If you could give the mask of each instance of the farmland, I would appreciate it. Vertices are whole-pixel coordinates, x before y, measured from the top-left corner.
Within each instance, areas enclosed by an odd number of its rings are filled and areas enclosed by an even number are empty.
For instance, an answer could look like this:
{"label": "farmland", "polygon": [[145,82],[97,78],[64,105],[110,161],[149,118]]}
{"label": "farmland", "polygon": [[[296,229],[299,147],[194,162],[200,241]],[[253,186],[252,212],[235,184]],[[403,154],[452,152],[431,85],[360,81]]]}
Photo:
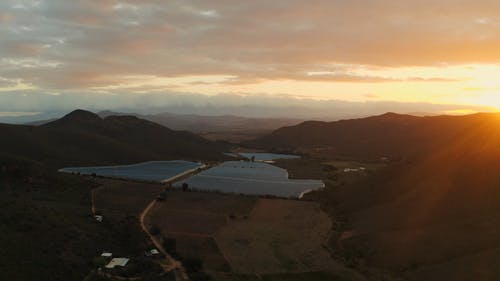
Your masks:
{"label": "farmland", "polygon": [[326,214],[322,213],[316,203],[277,199],[259,199],[248,218],[244,219],[233,220],[220,230],[216,236],[221,248],[227,255],[235,272],[249,274],[258,274],[282,272],[302,272],[312,270],[322,270],[338,268],[338,264],[332,260],[328,253],[322,246],[328,235],[331,225],[330,220]]}
{"label": "farmland", "polygon": [[128,216],[138,216],[141,211],[153,200],[154,200],[163,187],[162,185],[156,184],[141,183],[107,179],[99,179],[98,182],[101,186],[94,191],[95,207],[97,212],[105,215],[105,217],[116,219]]}
{"label": "farmland", "polygon": [[[323,245],[331,229],[331,222],[328,216],[320,210],[318,203],[283,199],[268,199],[255,197],[172,190],[168,193],[165,201],[155,205],[147,220],[148,224],[158,227],[164,239],[174,240],[176,253],[184,259],[196,259],[203,262],[203,269],[216,280],[256,280],[257,275],[266,280],[285,280],[283,276],[276,273],[288,274],[291,279],[296,273],[298,278],[309,276],[324,278],[316,280],[330,280],[332,272],[351,272],[335,262]],[[363,280],[349,277],[350,273],[338,280]]]}
{"label": "farmland", "polygon": [[[298,280],[310,278],[317,280],[365,280],[356,273],[335,260],[330,248],[329,239],[333,221],[320,207],[320,203],[315,201],[264,198],[260,197],[203,192],[184,191],[177,189],[169,189],[164,199],[156,202],[145,218],[145,225],[150,230],[155,228],[155,236],[169,253],[183,262],[200,264],[201,270],[216,280],[254,280],[258,277],[262,280]],[[138,225],[132,222],[145,207],[158,196],[165,186],[154,184],[132,182],[109,179],[97,179],[98,188],[94,192],[95,210],[113,224],[123,224],[123,221],[133,219],[128,223],[134,236],[139,237]],[[323,178],[331,185],[348,176],[331,163],[322,162],[315,159],[289,159],[277,161],[276,165],[287,169],[293,178]],[[148,247],[149,241],[136,241],[135,252]],[[309,199],[315,199],[314,194]]]}

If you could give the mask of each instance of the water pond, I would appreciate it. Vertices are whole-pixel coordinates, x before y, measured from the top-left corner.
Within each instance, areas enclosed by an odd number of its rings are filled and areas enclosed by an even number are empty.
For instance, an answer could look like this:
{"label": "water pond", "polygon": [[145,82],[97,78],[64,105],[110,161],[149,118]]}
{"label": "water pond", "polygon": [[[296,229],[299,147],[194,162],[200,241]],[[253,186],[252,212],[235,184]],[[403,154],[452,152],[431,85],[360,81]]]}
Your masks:
{"label": "water pond", "polygon": [[183,183],[187,183],[190,188],[200,190],[217,191],[225,193],[229,193],[253,195],[271,195],[281,197],[301,197],[302,194],[308,191],[323,188],[325,184],[320,180],[293,180],[288,178],[288,172],[284,169],[262,162],[234,161],[228,161],[190,177],[183,181],[175,183],[173,187],[181,187]]}
{"label": "water pond", "polygon": [[202,167],[201,163],[192,162],[180,160],[174,160],[172,161],[152,161],[129,165],[109,166],[83,167],[72,167],[60,169],[59,172],[73,173],[77,173],[86,175],[90,175],[94,173],[99,176],[109,177],[113,178],[130,179],[134,180],[159,182],[176,176],[197,168]]}
{"label": "water pond", "polygon": [[270,161],[280,159],[293,159],[300,158],[300,156],[296,155],[286,154],[266,153],[261,152],[257,153],[226,153],[226,155],[235,157],[239,157],[240,156],[245,158],[250,159],[254,156],[255,161]]}

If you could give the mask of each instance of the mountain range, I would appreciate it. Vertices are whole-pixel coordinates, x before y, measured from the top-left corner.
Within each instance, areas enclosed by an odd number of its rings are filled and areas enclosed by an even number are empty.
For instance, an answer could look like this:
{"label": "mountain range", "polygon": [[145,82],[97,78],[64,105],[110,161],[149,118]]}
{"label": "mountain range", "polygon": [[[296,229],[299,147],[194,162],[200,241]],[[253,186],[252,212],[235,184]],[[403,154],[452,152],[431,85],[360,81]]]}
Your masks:
{"label": "mountain range", "polygon": [[[308,121],[295,125],[281,128],[263,136],[241,143],[248,148],[277,152],[299,153],[308,159],[325,163],[337,160],[384,164],[382,168],[351,179],[342,177],[319,194],[319,200],[323,209],[328,211],[337,225],[327,243],[341,259],[354,260],[353,266],[362,271],[366,268],[378,268],[412,280],[499,280],[498,261],[500,257],[500,146],[500,114],[484,113],[462,116],[443,116],[421,117],[388,113],[380,116],[331,122]],[[224,160],[223,152],[230,150],[230,145],[224,142],[211,141],[190,132],[173,130],[161,125],[135,116],[104,114],[98,115],[84,110],[76,110],[59,119],[38,126],[0,124],[0,159],[4,176],[14,178],[21,163],[35,163],[38,168],[33,172],[26,170],[18,173],[35,173],[41,176],[47,189],[57,181],[44,175],[49,170],[67,166],[121,164],[152,160],[181,159],[209,161]],[[22,185],[31,185],[32,178],[29,174]],[[11,192],[9,180],[5,190]]]}
{"label": "mountain range", "polygon": [[224,143],[210,141],[187,131],[176,131],[152,122],[132,116],[109,116],[103,119],[96,114],[82,110],[76,110],[61,118],[39,126],[0,124],[0,145],[5,153],[55,166],[129,163],[142,161],[176,159],[180,158],[196,160],[212,160],[221,159],[226,147]]}

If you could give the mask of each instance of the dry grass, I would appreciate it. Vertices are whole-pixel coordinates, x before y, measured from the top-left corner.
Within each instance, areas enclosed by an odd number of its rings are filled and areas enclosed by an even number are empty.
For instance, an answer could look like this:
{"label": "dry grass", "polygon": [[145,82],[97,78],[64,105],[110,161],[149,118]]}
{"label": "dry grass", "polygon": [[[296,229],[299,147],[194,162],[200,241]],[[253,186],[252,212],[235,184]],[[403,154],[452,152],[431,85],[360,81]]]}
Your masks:
{"label": "dry grass", "polygon": [[242,216],[249,213],[253,206],[256,199],[251,197],[235,196],[210,193],[192,192],[170,191],[165,201],[155,205],[148,220],[150,223],[159,227],[162,233],[192,234],[209,236],[213,234],[227,223],[230,216]]}
{"label": "dry grass", "polygon": [[243,275],[231,273],[219,272],[210,272],[211,277],[215,280],[220,281],[259,281],[263,279],[261,278],[260,278],[255,275]]}
{"label": "dry grass", "polygon": [[[182,257],[194,257],[203,260],[205,270],[224,279],[233,280],[253,280],[254,274],[285,273],[337,270],[341,268],[332,258],[329,253],[323,246],[331,227],[331,220],[319,207],[319,203],[294,200],[274,199],[261,199],[250,197],[209,193],[172,191],[168,193],[166,201],[156,205],[149,218],[150,223],[159,227],[163,236],[176,239],[177,250]],[[231,275],[221,273],[233,270]]]}
{"label": "dry grass", "polygon": [[169,237],[176,240],[176,248],[181,257],[186,258],[194,258],[202,260],[204,270],[222,272],[230,272],[231,269],[229,264],[221,253],[215,241],[212,237],[204,237],[175,234],[170,234]]}
{"label": "dry grass", "polygon": [[95,199],[96,211],[108,215],[121,217],[120,216],[132,215],[137,216],[151,201],[155,199],[164,186],[157,184],[142,183],[108,179],[99,179],[99,183],[101,186],[95,190]]}
{"label": "dry grass", "polygon": [[333,160],[325,162],[325,166],[326,165],[332,166],[338,169],[353,168],[358,168],[363,167],[368,170],[377,170],[379,169],[387,166],[387,164],[383,162],[362,162],[356,161],[336,160]]}
{"label": "dry grass", "polygon": [[478,253],[453,259],[441,264],[427,266],[408,273],[409,277],[414,280],[427,280],[431,281],[450,280],[458,281],[479,280],[500,280],[500,266],[498,262],[500,259],[500,249],[496,248],[483,251]]}
{"label": "dry grass", "polygon": [[147,219],[147,224],[159,227],[160,231],[164,237],[173,238],[176,242],[176,250],[182,258],[194,258],[202,260],[204,270],[211,272],[230,272],[231,268],[228,262],[219,248],[213,236],[218,230],[226,225],[232,218],[241,218],[249,214],[255,204],[256,198],[212,193],[172,191],[168,192],[166,200],[155,205]]}
{"label": "dry grass", "polygon": [[259,199],[249,218],[245,219],[234,220],[218,232],[216,237],[220,247],[229,259],[234,271],[243,274],[256,274],[294,272],[302,272],[318,270],[332,270],[339,267],[322,245],[331,227],[331,222],[328,216],[320,210],[317,203],[290,200],[270,199]]}
{"label": "dry grass", "polygon": [[252,197],[237,196],[231,195],[213,193],[197,192],[185,192],[173,190],[168,194],[164,209],[181,210],[187,210],[193,212],[204,212],[227,216],[231,214],[240,215],[249,213],[253,207],[256,199]]}
{"label": "dry grass", "polygon": [[204,235],[210,235],[226,224],[226,216],[206,212],[185,210],[179,210],[167,208],[163,208],[164,204],[156,204],[153,210],[150,219],[153,224],[159,227],[162,233],[180,233]]}

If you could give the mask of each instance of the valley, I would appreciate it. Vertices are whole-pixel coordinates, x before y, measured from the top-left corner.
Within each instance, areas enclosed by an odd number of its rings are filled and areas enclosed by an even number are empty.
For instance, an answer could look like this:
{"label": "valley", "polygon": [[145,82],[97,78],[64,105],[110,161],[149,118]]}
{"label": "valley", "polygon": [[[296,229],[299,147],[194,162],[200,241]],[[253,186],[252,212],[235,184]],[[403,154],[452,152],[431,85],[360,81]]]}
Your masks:
{"label": "valley", "polygon": [[312,1],[86,0],[2,0],[0,8],[0,281],[500,281],[500,0],[403,1],[399,0]]}
{"label": "valley", "polygon": [[[9,125],[0,128],[7,131],[3,143],[11,152],[2,154],[2,192],[6,207],[2,220],[15,227],[3,231],[10,240],[35,239],[33,229],[43,228],[48,235],[39,237],[41,243],[59,249],[55,252],[29,244],[33,257],[46,254],[45,265],[38,267],[32,259],[25,262],[32,270],[20,273],[11,262],[1,277],[17,279],[36,274],[43,280],[87,280],[117,280],[121,278],[134,278],[144,280],[296,280],[311,278],[318,280],[403,280],[407,281],[434,280],[496,280],[498,272],[494,263],[498,242],[498,191],[495,187],[499,180],[494,168],[498,166],[500,131],[496,129],[498,115],[474,115],[462,117],[417,117],[389,114],[362,119],[325,123],[303,123],[295,127],[287,127],[265,137],[230,147],[174,131],[165,141],[182,137],[206,146],[208,153],[195,155],[183,144],[172,154],[151,140],[144,147],[141,141],[127,137],[122,133],[141,121],[122,116],[119,127],[85,112],[77,112],[44,127],[36,128]],[[278,169],[291,181],[320,180],[325,188],[312,190],[300,197],[268,193],[244,194],[232,191],[242,183],[211,175],[210,192],[191,181],[216,167],[225,167],[221,162],[252,171],[265,164],[274,168],[263,173],[270,179],[276,177],[270,170]],[[122,143],[124,147],[134,147],[137,153],[114,158],[121,146],[101,150],[95,159],[80,157],[79,147],[65,150],[74,152],[45,158],[43,150],[33,154],[14,152],[29,139],[21,136],[45,135],[48,141],[59,133],[69,136],[60,145],[76,145],[76,137],[93,135],[83,147],[87,152],[105,143]],[[104,252],[129,259],[130,264],[118,269],[98,271],[105,264],[99,256]],[[168,162],[151,162],[146,165],[95,167],[89,165],[131,164],[144,159],[153,149],[159,153],[154,160],[173,159]],[[196,165],[178,169],[154,164],[178,163],[175,159],[198,161],[209,165],[201,169]],[[258,179],[245,188],[274,190],[275,186],[264,187]],[[73,175],[56,172],[67,164],[86,167],[69,170]],[[5,241],[3,246],[14,260],[22,260]],[[71,274],[52,275],[69,267],[68,262],[76,266]],[[232,171],[232,177],[255,178],[253,174]],[[154,134],[167,131],[151,124]],[[248,159],[236,158],[226,151],[234,151]],[[68,233],[86,238],[74,242]],[[160,252],[158,258],[147,253],[154,249]],[[41,221],[48,221],[52,230],[42,227]],[[56,245],[49,242],[51,236],[58,237]],[[279,153],[288,153],[281,159],[275,159]],[[232,184],[231,190],[218,187]],[[96,221],[93,215],[101,216],[101,222]],[[260,150],[274,153],[256,154]]]}

